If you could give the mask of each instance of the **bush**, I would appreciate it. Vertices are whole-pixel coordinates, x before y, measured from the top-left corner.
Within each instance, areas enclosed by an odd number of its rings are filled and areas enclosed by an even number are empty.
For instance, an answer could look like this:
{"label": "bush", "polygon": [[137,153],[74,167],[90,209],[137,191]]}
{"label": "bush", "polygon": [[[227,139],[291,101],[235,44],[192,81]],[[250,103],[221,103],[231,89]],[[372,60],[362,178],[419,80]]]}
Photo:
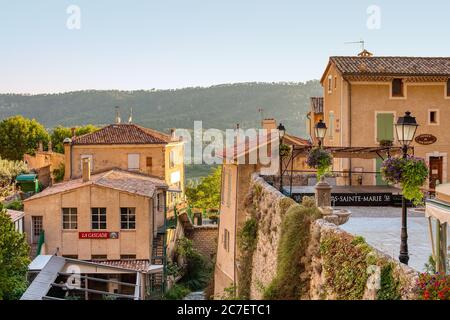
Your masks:
{"label": "bush", "polygon": [[[249,218],[244,224],[240,231],[239,231],[237,239],[240,252],[240,261],[239,284],[238,293],[240,299],[250,299],[250,291],[252,276],[251,278],[252,270],[252,261],[254,252],[256,248],[257,241],[258,223],[255,218]],[[234,297],[236,297],[236,288],[234,288]],[[231,291],[224,294],[228,294],[231,298]]]}
{"label": "bush", "polygon": [[312,221],[320,217],[320,213],[316,207],[293,206],[288,209],[282,220],[280,238],[278,247],[277,266],[277,270],[276,275],[269,286],[265,289],[263,295],[265,299],[275,300],[279,299],[284,300],[295,300],[299,299],[309,290],[308,285],[300,276],[305,271],[305,266],[301,260],[305,255],[310,235],[310,226]]}
{"label": "bush", "polygon": [[418,289],[419,299],[424,300],[450,300],[450,275],[440,274],[435,274],[423,273],[419,275],[418,284],[417,282]]}
{"label": "bush", "polygon": [[65,173],[65,164],[63,163],[61,163],[58,167],[53,170],[53,176],[56,183],[63,181]]}
{"label": "bush", "polygon": [[164,294],[163,299],[168,300],[181,300],[191,292],[191,290],[185,286],[183,285],[176,284],[171,288]]}
{"label": "bush", "polygon": [[23,202],[20,200],[15,200],[10,203],[4,206],[6,210],[7,209],[19,211],[22,211],[23,209]]}
{"label": "bush", "polygon": [[210,280],[212,273],[212,267],[208,260],[196,250],[193,246],[192,241],[186,238],[179,239],[177,244],[176,253],[183,257],[186,261],[186,265],[184,266],[183,275],[179,282],[192,291],[196,291],[205,288],[208,284]]}

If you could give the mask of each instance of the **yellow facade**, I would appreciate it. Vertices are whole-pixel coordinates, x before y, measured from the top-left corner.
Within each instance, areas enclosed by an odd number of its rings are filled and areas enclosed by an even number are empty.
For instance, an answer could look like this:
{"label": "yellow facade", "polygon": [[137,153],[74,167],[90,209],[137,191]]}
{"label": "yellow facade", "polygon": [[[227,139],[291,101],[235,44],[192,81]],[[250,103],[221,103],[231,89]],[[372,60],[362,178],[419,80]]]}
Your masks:
{"label": "yellow facade", "polygon": [[[334,64],[330,63],[322,79],[322,83],[324,95],[324,120],[329,128],[325,140],[325,146],[375,147],[379,145],[377,138],[377,118],[379,114],[392,114],[394,123],[399,117],[404,115],[406,111],[410,111],[420,125],[416,133],[416,137],[422,134],[431,134],[437,138],[437,142],[430,145],[423,145],[413,142],[415,156],[422,157],[429,164],[431,158],[438,158],[442,160],[441,177],[441,183],[446,183],[450,179],[448,168],[448,155],[450,151],[450,132],[446,127],[446,120],[450,118],[450,99],[447,95],[447,82],[442,82],[438,80],[429,80],[413,81],[405,78],[404,87],[404,97],[392,97],[392,80],[377,81],[368,79],[349,80],[341,74]],[[339,171],[352,169],[352,171],[361,170],[368,172],[374,172],[378,170],[376,160],[348,159],[335,159],[334,169]],[[375,174],[363,174],[363,185],[372,185],[377,183]],[[437,122],[430,122],[430,112],[436,112]],[[394,146],[399,146],[394,132]]]}
{"label": "yellow facade", "polygon": [[[164,222],[164,211],[155,207],[153,198],[145,197],[89,184],[76,189],[39,198],[24,201],[25,221],[25,230],[29,243],[37,243],[37,237],[33,238],[32,225],[32,217],[42,217],[42,227],[45,233],[45,253],[67,256],[75,256],[83,260],[90,260],[94,256],[105,256],[109,260],[119,260],[123,256],[134,256],[138,259],[150,259],[153,237],[158,227],[162,226]],[[121,230],[120,208],[135,208],[136,220],[136,227],[132,230]],[[106,208],[106,230],[93,230],[91,222],[91,208]],[[63,229],[62,216],[62,208],[77,208],[77,229]],[[79,232],[118,232],[118,239],[79,239]]]}

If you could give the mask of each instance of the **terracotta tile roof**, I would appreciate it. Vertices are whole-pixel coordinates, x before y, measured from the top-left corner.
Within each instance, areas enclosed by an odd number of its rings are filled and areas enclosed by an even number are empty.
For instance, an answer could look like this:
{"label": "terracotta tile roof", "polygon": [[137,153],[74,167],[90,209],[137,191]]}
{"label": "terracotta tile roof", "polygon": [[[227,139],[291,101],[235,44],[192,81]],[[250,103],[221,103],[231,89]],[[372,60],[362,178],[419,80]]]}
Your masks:
{"label": "terracotta tile roof", "polygon": [[334,63],[339,71],[344,75],[376,75],[407,76],[446,76],[450,77],[450,57],[365,57],[354,57],[336,56],[330,58],[330,62]]}
{"label": "terracotta tile roof", "polygon": [[6,211],[7,213],[10,217],[13,222],[17,221],[18,220],[24,216],[24,212],[23,211],[19,211],[7,209]]}
{"label": "terracotta tile roof", "polygon": [[135,124],[111,124],[95,132],[76,137],[72,140],[72,144],[77,145],[88,145],[111,144],[168,144],[171,140],[171,136],[157,131],[139,126]]}
{"label": "terracotta tile roof", "polygon": [[122,268],[140,272],[148,272],[151,265],[149,260],[135,260],[133,259],[129,260],[123,259],[125,260],[91,260],[91,262],[95,263],[109,266]]}
{"label": "terracotta tile roof", "polygon": [[314,113],[318,114],[323,113],[323,104],[324,100],[323,97],[312,97],[310,98],[311,102],[311,106]]}
{"label": "terracotta tile roof", "polygon": [[167,184],[163,180],[153,177],[138,173],[130,172],[118,169],[114,169],[105,172],[92,175],[90,181],[83,182],[81,178],[59,183],[45,189],[41,192],[23,201],[29,201],[47,196],[69,191],[82,187],[90,185],[95,185],[117,190],[146,197],[152,197],[154,193],[157,189],[167,189]]}
{"label": "terracotta tile roof", "polygon": [[[240,143],[235,145],[228,148],[224,148],[222,152],[218,152],[217,155],[218,157],[223,159],[230,158],[235,160],[243,156],[256,149],[260,148],[265,147],[272,141],[279,139],[277,135],[273,137],[272,138],[270,133],[260,136],[255,139],[249,139],[249,137],[246,137],[245,142]],[[309,141],[302,138],[287,134],[285,134],[284,139],[284,143],[291,145],[308,145],[311,143]],[[270,157],[270,150],[268,150],[269,155]]]}

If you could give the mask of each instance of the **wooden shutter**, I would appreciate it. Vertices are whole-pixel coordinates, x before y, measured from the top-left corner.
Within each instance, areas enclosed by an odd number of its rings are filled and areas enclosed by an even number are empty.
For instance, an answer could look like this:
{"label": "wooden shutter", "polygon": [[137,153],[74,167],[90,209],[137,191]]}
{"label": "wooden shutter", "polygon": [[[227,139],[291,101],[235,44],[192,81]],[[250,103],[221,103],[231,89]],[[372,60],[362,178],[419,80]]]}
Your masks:
{"label": "wooden shutter", "polygon": [[377,141],[381,141],[385,140],[392,141],[394,140],[394,130],[393,126],[394,122],[394,115],[390,113],[381,113],[377,114]]}

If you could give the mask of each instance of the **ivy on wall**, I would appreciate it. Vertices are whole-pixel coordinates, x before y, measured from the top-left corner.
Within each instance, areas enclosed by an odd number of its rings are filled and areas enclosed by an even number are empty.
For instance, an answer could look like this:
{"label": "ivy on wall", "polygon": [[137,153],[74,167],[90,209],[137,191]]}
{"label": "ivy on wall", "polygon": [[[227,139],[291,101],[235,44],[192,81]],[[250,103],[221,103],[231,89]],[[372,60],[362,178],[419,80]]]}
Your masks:
{"label": "ivy on wall", "polygon": [[281,231],[278,248],[277,259],[277,270],[276,275],[268,287],[264,290],[263,295],[264,299],[277,300],[298,300],[309,291],[308,280],[301,278],[301,274],[305,271],[305,263],[301,260],[305,255],[306,248],[307,248],[310,236],[310,226],[313,221],[320,217],[320,212],[309,199],[305,199],[302,205],[294,205],[289,208],[283,217],[281,227]]}

